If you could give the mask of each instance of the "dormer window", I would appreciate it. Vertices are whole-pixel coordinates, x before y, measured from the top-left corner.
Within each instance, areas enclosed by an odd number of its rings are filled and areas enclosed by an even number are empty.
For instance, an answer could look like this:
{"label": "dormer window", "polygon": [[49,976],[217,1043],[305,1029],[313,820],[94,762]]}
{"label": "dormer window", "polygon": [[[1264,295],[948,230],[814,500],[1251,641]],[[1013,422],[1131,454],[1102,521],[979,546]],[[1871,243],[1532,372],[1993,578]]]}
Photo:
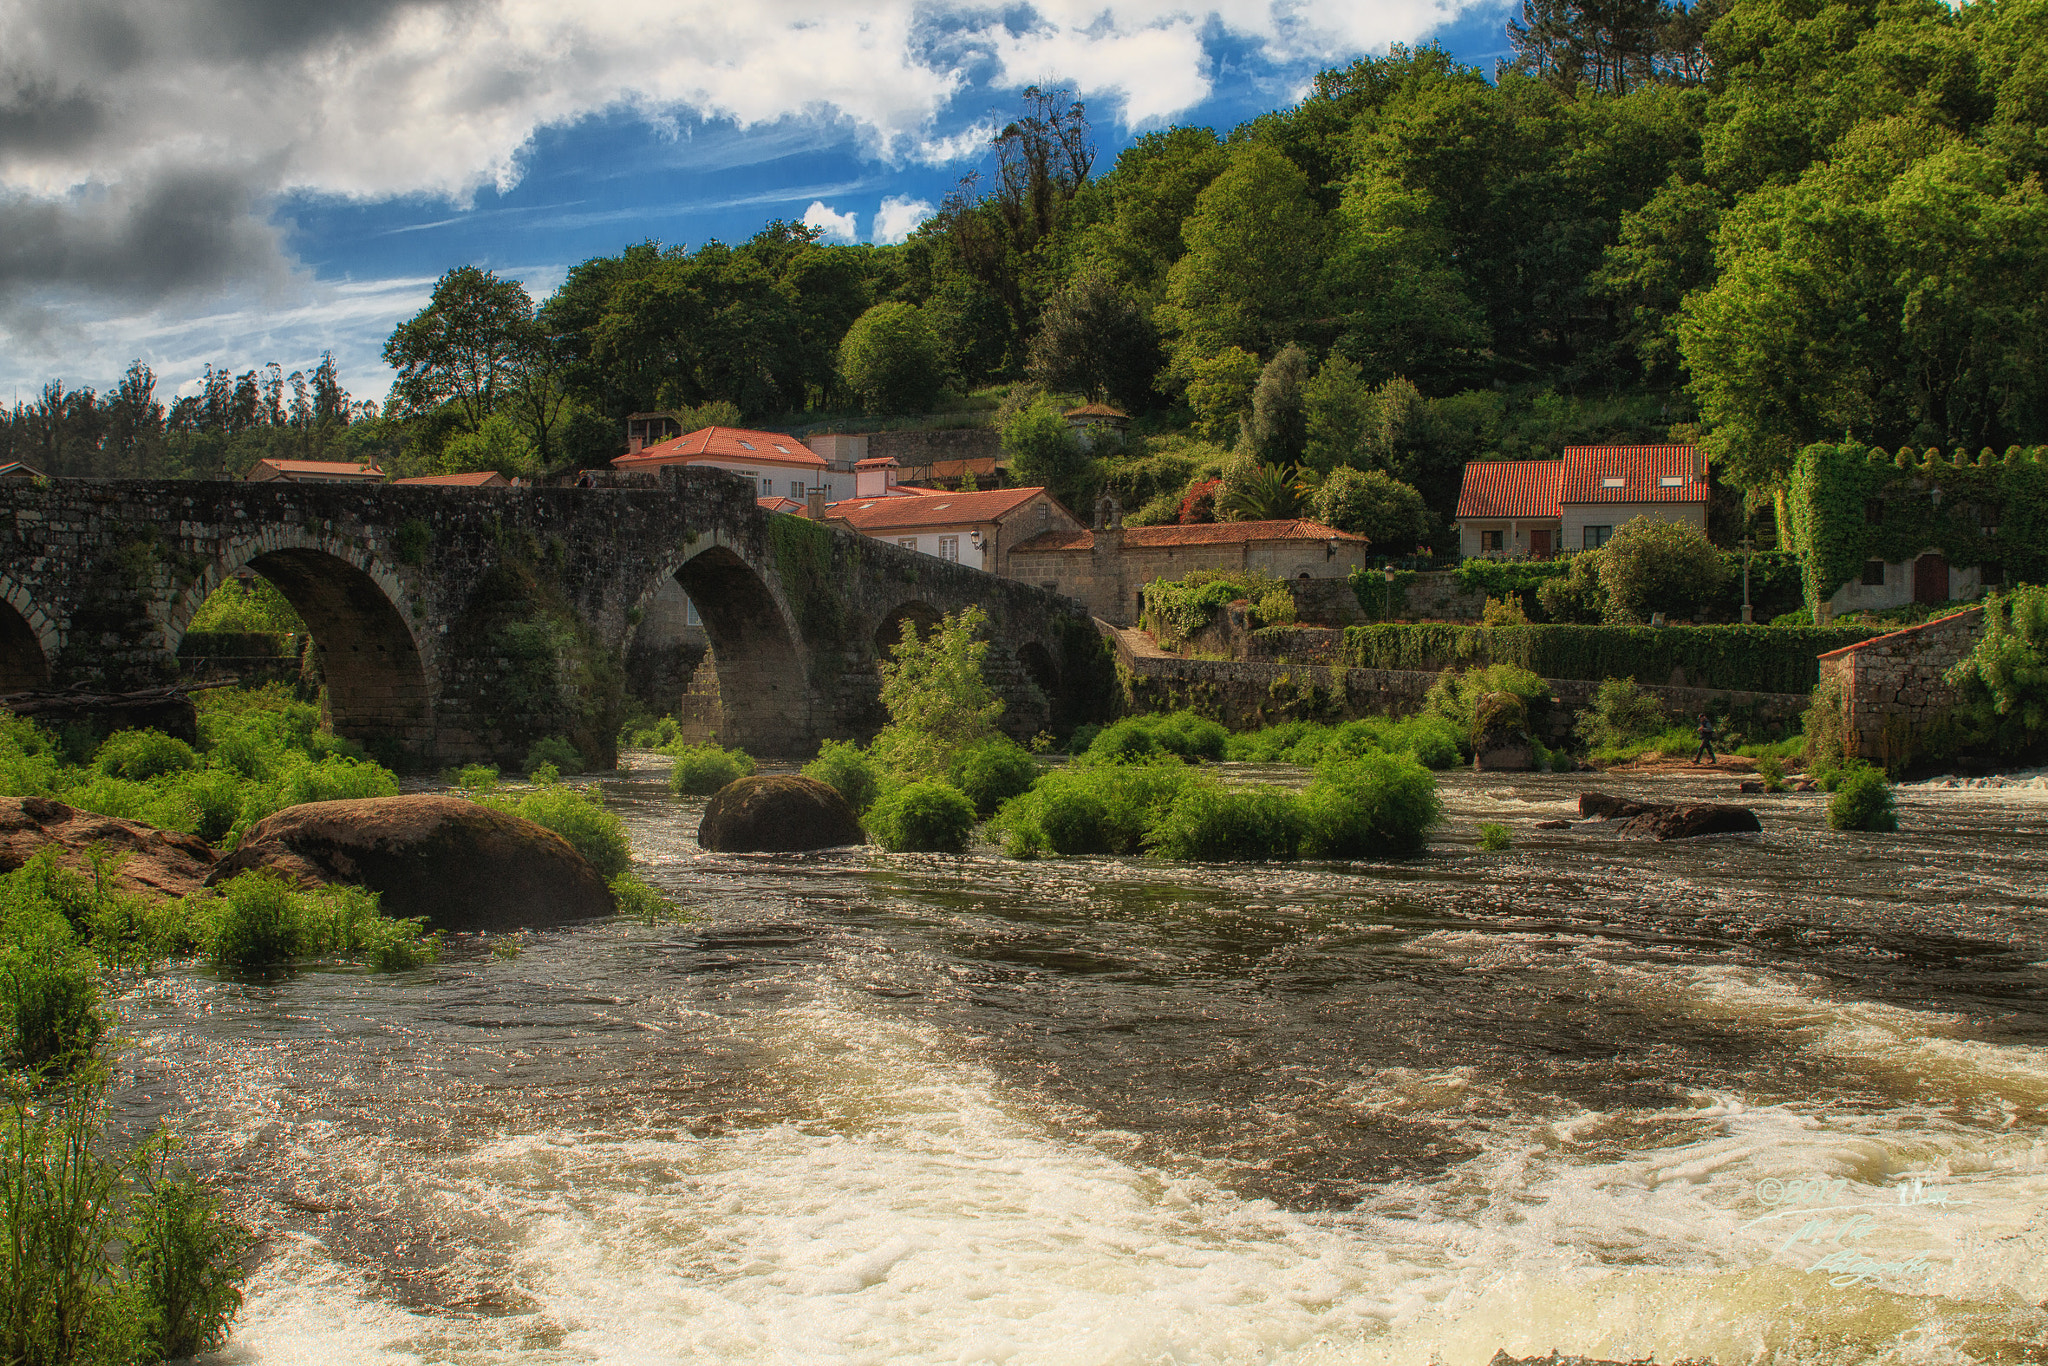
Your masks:
{"label": "dormer window", "polygon": [[1659,486],[1665,488],[1676,488],[1684,486],[1684,479],[1680,476],[1664,476],[1659,478]]}
{"label": "dormer window", "polygon": [[1625,480],[1621,477],[1603,477],[1600,485],[1604,488],[1612,488],[1616,489],[1625,487]]}

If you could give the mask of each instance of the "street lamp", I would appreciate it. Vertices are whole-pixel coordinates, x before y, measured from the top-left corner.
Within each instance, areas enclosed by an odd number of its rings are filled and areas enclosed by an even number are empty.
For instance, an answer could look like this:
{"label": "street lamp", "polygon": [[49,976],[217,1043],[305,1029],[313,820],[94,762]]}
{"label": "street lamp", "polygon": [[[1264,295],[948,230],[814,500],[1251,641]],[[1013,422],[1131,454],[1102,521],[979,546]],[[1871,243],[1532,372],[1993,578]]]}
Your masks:
{"label": "street lamp", "polygon": [[1391,587],[1397,571],[1391,562],[1387,562],[1382,570],[1384,583],[1382,621],[1389,619],[1391,612]]}

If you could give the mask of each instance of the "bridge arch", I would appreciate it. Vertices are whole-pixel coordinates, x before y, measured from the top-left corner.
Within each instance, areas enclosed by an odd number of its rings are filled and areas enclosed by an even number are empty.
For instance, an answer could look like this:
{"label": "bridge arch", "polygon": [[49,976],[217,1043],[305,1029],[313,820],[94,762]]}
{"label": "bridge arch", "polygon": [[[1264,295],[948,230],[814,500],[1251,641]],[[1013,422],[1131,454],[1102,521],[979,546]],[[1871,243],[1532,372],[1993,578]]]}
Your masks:
{"label": "bridge arch", "polygon": [[0,576],[0,695],[47,687],[50,680],[50,660],[60,643],[56,630],[24,590],[6,576]]}
{"label": "bridge arch", "polygon": [[661,566],[635,604],[643,615],[664,582],[671,579],[688,595],[707,638],[719,691],[718,741],[764,757],[809,757],[814,745],[807,658],[793,615],[778,589],[750,559],[721,533],[710,532]]}
{"label": "bridge arch", "polygon": [[898,605],[882,617],[874,633],[873,644],[876,660],[881,661],[891,660],[894,647],[903,639],[906,632],[914,629],[920,637],[940,624],[943,614],[930,604],[921,600],[909,600]]}
{"label": "bridge arch", "polygon": [[305,621],[321,656],[327,691],[328,722],[336,734],[365,742],[376,741],[422,755],[432,748],[434,736],[427,660],[411,625],[413,602],[392,570],[356,542],[284,524],[226,543],[198,581],[172,604],[166,626],[166,644],[174,654],[201,604],[245,565],[272,583]]}

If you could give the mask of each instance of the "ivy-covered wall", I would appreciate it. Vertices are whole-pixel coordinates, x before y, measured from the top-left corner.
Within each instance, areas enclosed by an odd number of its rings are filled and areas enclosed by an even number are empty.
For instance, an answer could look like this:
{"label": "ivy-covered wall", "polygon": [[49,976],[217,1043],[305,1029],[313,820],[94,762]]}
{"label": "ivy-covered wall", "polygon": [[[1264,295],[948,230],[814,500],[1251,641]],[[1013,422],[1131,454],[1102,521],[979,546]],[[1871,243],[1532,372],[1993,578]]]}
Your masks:
{"label": "ivy-covered wall", "polygon": [[1518,665],[1548,679],[1598,680],[1628,676],[1647,686],[1673,684],[1678,670],[1689,687],[1801,694],[1815,686],[1820,654],[1860,642],[1881,632],[1870,628],[1804,628],[1731,625],[1659,628],[1552,624],[1493,628],[1446,624],[1356,626],[1345,631],[1343,661],[1355,668],[1428,671],[1502,664]]}
{"label": "ivy-covered wall", "polygon": [[2001,455],[1986,448],[1973,458],[1963,451],[1888,452],[1853,443],[1809,445],[1796,461],[1788,493],[1788,543],[1804,557],[1807,606],[1815,610],[1856,577],[1870,559],[1901,564],[1931,549],[1939,551],[1953,568],[1977,568],[1996,563],[2010,582],[2048,583],[2048,447],[2010,447]]}

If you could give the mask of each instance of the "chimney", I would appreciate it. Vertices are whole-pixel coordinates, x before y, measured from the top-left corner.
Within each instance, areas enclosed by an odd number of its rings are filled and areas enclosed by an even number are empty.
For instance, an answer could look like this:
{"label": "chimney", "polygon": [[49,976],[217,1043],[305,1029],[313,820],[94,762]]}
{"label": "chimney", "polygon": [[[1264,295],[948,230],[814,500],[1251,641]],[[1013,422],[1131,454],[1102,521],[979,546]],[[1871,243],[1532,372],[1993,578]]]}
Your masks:
{"label": "chimney", "polygon": [[629,434],[627,439],[628,449],[628,454],[636,454],[643,448],[644,439],[639,433]]}
{"label": "chimney", "polygon": [[813,486],[806,493],[806,515],[809,520],[822,523],[826,515],[826,492],[822,486]]}

